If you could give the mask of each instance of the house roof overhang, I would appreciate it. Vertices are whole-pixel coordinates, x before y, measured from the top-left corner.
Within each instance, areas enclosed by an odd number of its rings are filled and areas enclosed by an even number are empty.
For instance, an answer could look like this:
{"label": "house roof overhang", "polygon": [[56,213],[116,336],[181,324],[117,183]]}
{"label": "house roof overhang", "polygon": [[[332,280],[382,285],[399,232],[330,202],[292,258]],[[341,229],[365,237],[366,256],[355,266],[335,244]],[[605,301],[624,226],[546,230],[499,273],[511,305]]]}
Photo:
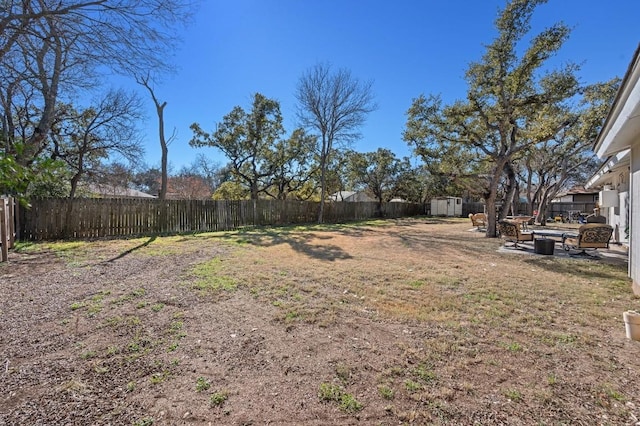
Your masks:
{"label": "house roof overhang", "polygon": [[598,188],[606,184],[612,184],[613,176],[614,172],[626,168],[630,165],[630,150],[626,149],[615,154],[609,157],[606,161],[600,168],[589,180],[585,185],[585,188]]}
{"label": "house roof overhang", "polygon": [[640,43],[622,81],[604,124],[594,144],[594,151],[599,158],[604,158],[629,148],[633,141],[637,139],[640,132]]}

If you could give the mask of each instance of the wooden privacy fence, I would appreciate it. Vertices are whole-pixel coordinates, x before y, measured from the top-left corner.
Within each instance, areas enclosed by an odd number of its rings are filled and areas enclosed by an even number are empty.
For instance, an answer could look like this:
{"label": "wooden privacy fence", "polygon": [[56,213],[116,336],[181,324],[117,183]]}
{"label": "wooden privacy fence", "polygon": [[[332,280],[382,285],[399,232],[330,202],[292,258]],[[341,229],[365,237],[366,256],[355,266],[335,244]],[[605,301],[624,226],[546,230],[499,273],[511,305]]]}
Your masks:
{"label": "wooden privacy fence", "polygon": [[[193,200],[117,199],[32,199],[30,209],[21,209],[21,239],[30,240],[79,239],[122,236],[131,236],[232,230],[245,226],[255,226],[312,223],[316,221],[319,206],[317,202],[271,200],[245,200],[239,201]],[[378,217],[399,217],[423,214],[423,204],[385,203],[380,213],[377,202],[341,202],[325,204],[324,221],[329,223]]]}
{"label": "wooden privacy fence", "polygon": [[0,197],[0,261],[5,262],[8,260],[8,250],[13,247],[15,238],[15,209],[16,211],[15,200],[13,197]]}

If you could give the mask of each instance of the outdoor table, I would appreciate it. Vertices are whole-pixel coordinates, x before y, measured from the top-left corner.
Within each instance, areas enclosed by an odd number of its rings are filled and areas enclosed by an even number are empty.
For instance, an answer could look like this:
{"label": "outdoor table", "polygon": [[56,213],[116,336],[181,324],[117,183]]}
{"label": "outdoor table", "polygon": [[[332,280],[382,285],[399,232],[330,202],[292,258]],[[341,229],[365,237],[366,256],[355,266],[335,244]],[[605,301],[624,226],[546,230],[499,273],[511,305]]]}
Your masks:
{"label": "outdoor table", "polygon": [[557,230],[553,229],[547,230],[536,229],[534,232],[535,236],[540,236],[543,238],[558,238],[562,239],[568,236],[573,235],[577,235],[574,233],[561,230]]}

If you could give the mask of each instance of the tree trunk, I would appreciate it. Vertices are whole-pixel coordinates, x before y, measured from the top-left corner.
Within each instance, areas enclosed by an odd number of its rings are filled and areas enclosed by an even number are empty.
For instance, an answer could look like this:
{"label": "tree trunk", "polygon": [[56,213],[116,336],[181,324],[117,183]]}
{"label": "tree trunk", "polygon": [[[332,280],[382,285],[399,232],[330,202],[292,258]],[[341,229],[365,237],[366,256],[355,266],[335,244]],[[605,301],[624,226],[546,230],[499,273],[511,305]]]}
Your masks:
{"label": "tree trunk", "polygon": [[505,171],[507,175],[507,183],[506,194],[500,219],[502,219],[506,216],[505,214],[505,208],[507,209],[506,212],[508,215],[509,208],[514,216],[518,214],[517,209],[517,199],[519,202],[519,186],[517,181],[515,172],[510,162],[505,164]]}
{"label": "tree trunk", "polygon": [[546,226],[547,211],[548,205],[547,199],[548,199],[547,195],[547,191],[545,190],[540,198],[540,202],[538,206],[538,213],[536,217],[536,221],[542,226]]}
{"label": "tree trunk", "polygon": [[489,190],[484,196],[485,201],[487,221],[486,237],[493,238],[497,237],[497,231],[496,202],[499,183],[507,160],[505,159],[498,159],[496,163],[490,183]]}
{"label": "tree trunk", "polygon": [[81,172],[79,173],[74,174],[70,180],[70,191],[69,196],[70,200],[75,198],[75,194],[77,190],[78,183],[81,175]]}
{"label": "tree trunk", "polygon": [[164,122],[164,109],[168,103],[166,102],[160,103],[156,96],[154,91],[150,84],[150,78],[148,74],[146,77],[136,77],[136,82],[146,88],[150,94],[155,105],[158,118],[158,124],[159,140],[161,148],[161,187],[158,196],[159,200],[165,200],[168,189],[168,143],[165,137]]}
{"label": "tree trunk", "polygon": [[496,226],[497,222],[496,215],[496,196],[493,191],[489,196],[485,198],[486,214],[487,220],[486,237],[493,238],[497,237],[497,233]]}
{"label": "tree trunk", "polygon": [[[41,48],[37,56],[38,79],[41,85],[41,93],[43,98],[44,104],[40,118],[32,136],[26,141],[24,152],[20,155],[16,155],[16,161],[23,166],[30,166],[45,147],[47,134],[49,133],[54,116],[61,74],[63,70],[63,59],[62,42],[56,29],[49,16],[46,21],[49,23],[49,33],[47,34],[51,41],[51,45],[47,45]],[[50,47],[55,53],[52,69],[52,75],[48,76],[47,70],[50,65],[45,62],[46,52]]]}
{"label": "tree trunk", "polygon": [[320,166],[321,174],[320,178],[321,194],[319,207],[318,214],[318,223],[321,224],[323,223],[323,219],[324,209],[326,194],[326,169],[328,162],[328,157],[329,153],[328,144],[326,141],[326,135],[322,134],[322,146],[320,162]]}
{"label": "tree trunk", "polygon": [[167,192],[168,188],[168,149],[166,144],[162,144],[161,170],[161,186],[160,190],[159,197],[162,200],[166,199]]}
{"label": "tree trunk", "polygon": [[159,122],[159,139],[161,147],[161,186],[159,196],[159,200],[165,200],[166,198],[168,187],[168,146],[165,138],[164,125],[163,111],[167,104],[166,101],[160,104],[156,101],[154,96]]}
{"label": "tree trunk", "polygon": [[321,224],[323,223],[324,205],[325,203],[326,193],[325,170],[323,165],[321,172],[321,194],[319,207],[318,214],[318,223]]}

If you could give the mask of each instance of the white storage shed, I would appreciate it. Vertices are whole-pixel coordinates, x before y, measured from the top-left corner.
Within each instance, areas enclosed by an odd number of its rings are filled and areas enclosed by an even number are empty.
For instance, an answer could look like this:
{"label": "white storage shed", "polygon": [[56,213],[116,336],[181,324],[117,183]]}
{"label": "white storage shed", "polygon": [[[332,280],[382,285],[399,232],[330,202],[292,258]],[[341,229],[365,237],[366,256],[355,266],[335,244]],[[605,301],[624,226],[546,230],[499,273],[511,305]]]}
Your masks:
{"label": "white storage shed", "polygon": [[458,197],[448,196],[443,197],[436,197],[431,200],[431,216],[437,216],[460,217],[462,214],[462,198]]}

